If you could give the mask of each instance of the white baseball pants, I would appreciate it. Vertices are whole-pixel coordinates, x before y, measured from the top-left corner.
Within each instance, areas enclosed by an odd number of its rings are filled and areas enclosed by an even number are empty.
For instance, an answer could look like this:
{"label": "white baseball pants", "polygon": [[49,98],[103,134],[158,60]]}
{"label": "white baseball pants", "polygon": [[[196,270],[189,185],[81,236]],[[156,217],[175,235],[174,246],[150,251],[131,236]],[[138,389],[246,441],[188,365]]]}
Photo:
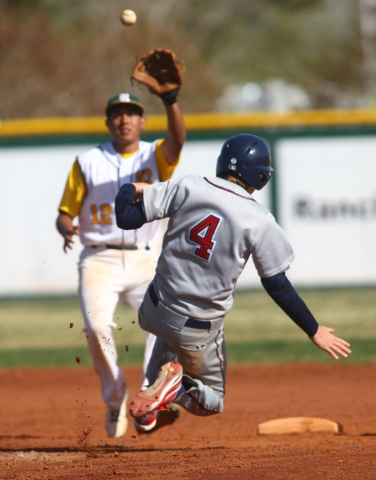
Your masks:
{"label": "white baseball pants", "polygon": [[[139,310],[139,325],[145,330],[157,336],[149,362],[146,373],[150,386],[157,378],[161,366],[170,361],[176,360],[183,366],[183,383],[191,385],[187,391],[173,401],[180,405],[193,414],[200,416],[207,416],[219,413],[223,410],[227,366],[223,324],[224,318],[217,319],[207,322],[208,329],[194,328],[185,325],[190,318],[178,314],[156,299],[155,295],[150,295],[151,284]],[[189,325],[198,321],[190,319]]]}
{"label": "white baseball pants", "polygon": [[[103,400],[109,408],[115,409],[119,408],[126,392],[126,386],[123,373],[117,363],[118,356],[113,336],[113,331],[117,326],[113,319],[114,312],[119,299],[120,294],[133,308],[137,312],[149,284],[155,273],[156,263],[151,253],[143,248],[136,250],[118,250],[99,247],[95,249],[86,246],[81,254],[79,261],[79,296],[85,324],[84,331],[86,335],[90,352],[92,356],[95,369],[100,379]],[[142,384],[142,389],[147,386],[145,372],[155,341],[155,335],[147,333],[146,338]]]}

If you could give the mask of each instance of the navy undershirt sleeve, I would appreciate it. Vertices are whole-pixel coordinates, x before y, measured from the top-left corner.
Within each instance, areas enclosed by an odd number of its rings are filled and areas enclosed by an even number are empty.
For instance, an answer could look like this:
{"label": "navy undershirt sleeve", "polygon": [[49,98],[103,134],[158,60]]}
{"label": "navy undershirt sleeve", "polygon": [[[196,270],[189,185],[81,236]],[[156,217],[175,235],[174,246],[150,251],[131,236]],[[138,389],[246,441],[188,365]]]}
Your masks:
{"label": "navy undershirt sleeve", "polygon": [[289,281],[284,273],[281,273],[274,276],[266,278],[262,278],[261,282],[266,291],[277,304],[310,338],[316,334],[319,325],[303,301]]}
{"label": "navy undershirt sleeve", "polygon": [[137,202],[133,201],[136,189],[134,185],[130,184],[124,184],[120,189],[115,200],[115,211],[117,226],[125,230],[131,230],[139,228],[146,223],[146,217],[144,213],[142,199]]}

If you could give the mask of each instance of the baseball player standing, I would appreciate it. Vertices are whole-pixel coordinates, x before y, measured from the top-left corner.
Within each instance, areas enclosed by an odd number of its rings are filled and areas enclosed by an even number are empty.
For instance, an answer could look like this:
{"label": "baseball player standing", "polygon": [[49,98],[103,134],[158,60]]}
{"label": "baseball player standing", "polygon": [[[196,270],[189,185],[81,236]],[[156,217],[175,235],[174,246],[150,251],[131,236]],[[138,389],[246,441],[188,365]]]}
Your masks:
{"label": "baseball player standing", "polygon": [[347,342],[333,335],[333,329],[318,324],[285,275],[294,257],[292,248],[284,233],[268,210],[253,199],[252,194],[255,189],[259,190],[267,184],[272,172],[269,146],[260,138],[246,133],[232,137],[224,143],[217,162],[216,177],[206,178],[190,175],[150,186],[138,184],[123,185],[116,198],[115,207],[118,226],[122,228],[137,228],[156,219],[169,217],[169,224],[163,240],[163,248],[156,269],[156,274],[149,287],[139,311],[139,324],[145,330],[157,336],[147,370],[147,375],[153,385],[137,394],[130,405],[130,412],[137,422],[153,431],[158,412],[167,409],[170,402],[177,403],[195,415],[206,416],[223,411],[226,374],[226,356],[223,324],[225,316],[232,307],[235,284],[247,261],[251,256],[265,290],[274,300],[307,334],[315,344],[336,359],[338,354],[346,357],[351,353]]}
{"label": "baseball player standing", "polygon": [[[165,96],[160,95],[165,105],[168,123],[168,137],[150,143],[139,140],[146,122],[143,106],[138,98],[128,93],[122,93],[111,98],[106,107],[106,124],[113,138],[110,142],[102,144],[78,156],[70,171],[61,203],[57,220],[57,229],[64,238],[64,251],[72,248],[74,235],[79,235],[83,246],[79,261],[79,295],[89,349],[101,384],[102,397],[108,408],[105,423],[109,437],[122,437],[127,430],[126,405],[128,395],[123,373],[117,363],[117,352],[113,337],[113,330],[118,327],[112,318],[120,295],[137,311],[141,303],[148,285],[154,276],[156,264],[148,245],[156,231],[158,222],[149,223],[142,228],[125,232],[117,227],[114,208],[116,194],[124,183],[135,182],[157,183],[168,180],[176,167],[185,138],[184,120],[176,100],[179,88]],[[155,339],[154,335],[147,333],[144,361],[145,369],[149,359]],[[78,216],[78,225],[73,225],[73,219]]]}

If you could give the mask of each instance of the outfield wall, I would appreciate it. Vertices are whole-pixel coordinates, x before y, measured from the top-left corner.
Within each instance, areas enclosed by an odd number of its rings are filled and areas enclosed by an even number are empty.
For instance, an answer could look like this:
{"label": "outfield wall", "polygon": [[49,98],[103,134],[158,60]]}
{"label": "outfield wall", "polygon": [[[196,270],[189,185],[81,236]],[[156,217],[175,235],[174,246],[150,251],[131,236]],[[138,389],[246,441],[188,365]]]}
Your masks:
{"label": "outfield wall", "polygon": [[[256,199],[271,209],[292,243],[296,256],[288,275],[294,285],[308,287],[376,285],[376,111],[315,111],[290,114],[257,113],[253,114],[206,114],[185,116],[188,135],[175,176],[191,173],[206,176],[213,175],[219,150],[225,139],[236,133],[250,132],[265,138],[271,146],[275,171],[272,182],[262,191],[255,194]],[[76,292],[77,277],[76,266],[80,249],[78,239],[73,250],[66,254],[62,251],[62,240],[55,228],[57,210],[69,169],[76,155],[93,146],[109,139],[102,118],[68,119],[38,119],[5,121],[0,124],[0,189],[2,233],[0,237],[0,296],[32,294],[63,294]],[[153,140],[167,135],[165,117],[150,117],[143,138]],[[251,260],[238,282],[238,288],[259,288],[260,283]],[[162,229],[155,246],[161,245]]]}

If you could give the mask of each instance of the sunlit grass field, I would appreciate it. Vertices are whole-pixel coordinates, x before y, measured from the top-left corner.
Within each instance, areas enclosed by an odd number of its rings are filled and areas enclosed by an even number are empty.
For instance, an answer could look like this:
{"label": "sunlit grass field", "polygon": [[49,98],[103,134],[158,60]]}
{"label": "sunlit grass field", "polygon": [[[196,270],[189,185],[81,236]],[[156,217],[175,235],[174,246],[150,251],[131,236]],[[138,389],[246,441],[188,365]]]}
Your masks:
{"label": "sunlit grass field", "polygon": [[[83,323],[78,298],[64,298],[0,299],[0,367],[77,365],[75,359],[77,355],[82,358],[81,365],[93,365],[86,346],[86,338],[82,331]],[[240,291],[235,294],[234,305],[225,322],[225,335],[229,362],[251,362],[255,363],[278,362],[311,361],[317,362],[332,361],[328,355],[316,348],[307,337],[279,308],[264,291]],[[320,324],[335,328],[335,334],[350,341],[353,354],[347,359],[339,362],[365,363],[376,362],[376,287],[363,289],[303,290],[299,292]],[[138,327],[136,313],[121,300],[115,312],[115,320],[118,325],[115,335],[119,353],[119,361],[123,364],[136,364],[142,361],[145,333]]]}

